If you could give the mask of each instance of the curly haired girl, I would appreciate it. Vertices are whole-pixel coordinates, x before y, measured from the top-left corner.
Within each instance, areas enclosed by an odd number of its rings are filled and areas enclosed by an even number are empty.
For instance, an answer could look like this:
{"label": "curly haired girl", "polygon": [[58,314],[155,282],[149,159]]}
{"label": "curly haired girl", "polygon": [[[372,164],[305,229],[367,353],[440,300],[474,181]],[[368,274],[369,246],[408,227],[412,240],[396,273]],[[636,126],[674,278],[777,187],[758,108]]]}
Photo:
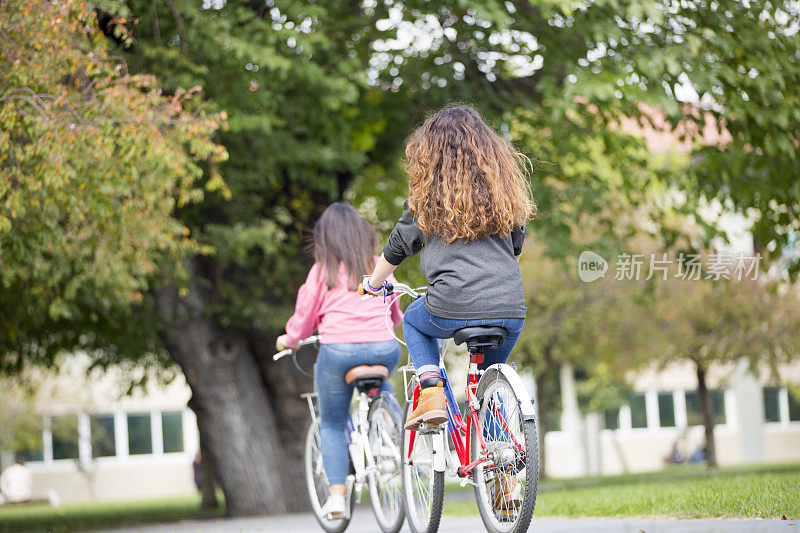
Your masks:
{"label": "curly haired girl", "polygon": [[372,275],[361,283],[365,291],[376,294],[386,279],[405,258],[421,252],[421,265],[429,287],[426,296],[412,303],[406,310],[404,324],[405,339],[422,388],[418,405],[405,424],[406,429],[416,429],[420,423],[439,424],[447,421],[445,400],[439,369],[438,339],[451,338],[456,330],[472,326],[498,326],[508,330],[504,344],[487,351],[480,369],[506,361],[523,328],[526,312],[519,261],[525,235],[525,225],[534,213],[535,207],[526,173],[530,161],[486,125],[477,111],[467,106],[453,106],[440,110],[415,131],[406,149],[409,193],[402,215],[389,237]]}

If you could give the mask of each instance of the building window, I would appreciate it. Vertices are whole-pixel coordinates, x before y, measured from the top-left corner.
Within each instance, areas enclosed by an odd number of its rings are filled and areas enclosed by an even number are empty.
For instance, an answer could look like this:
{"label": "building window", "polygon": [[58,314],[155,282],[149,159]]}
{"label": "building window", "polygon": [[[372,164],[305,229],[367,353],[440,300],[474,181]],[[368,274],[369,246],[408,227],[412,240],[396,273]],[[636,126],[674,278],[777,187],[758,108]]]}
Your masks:
{"label": "building window", "polygon": [[788,399],[788,406],[789,410],[788,417],[790,421],[800,421],[800,392],[796,389],[793,391],[790,387],[787,391]]}
{"label": "building window", "polygon": [[163,449],[164,453],[176,453],[184,451],[183,440],[182,412],[165,412],[161,414],[163,442]]}
{"label": "building window", "polygon": [[94,415],[90,417],[92,457],[110,457],[116,455],[115,426],[114,416],[110,414]]}
{"label": "building window", "polygon": [[[703,416],[697,391],[688,391],[685,393],[687,416],[687,426],[703,425]],[[709,390],[709,395],[711,406],[712,417],[714,424],[724,424],[726,419],[725,414],[724,395],[722,390]]]}
{"label": "building window", "polygon": [[16,452],[16,456],[21,457],[27,462],[38,461],[43,461],[43,443],[40,435],[38,444],[31,447],[19,450]]}
{"label": "building window", "polygon": [[127,414],[128,435],[129,455],[152,454],[152,440],[151,417],[148,412],[143,414]]}
{"label": "building window", "polygon": [[66,416],[55,416],[51,417],[50,428],[52,439],[53,460],[72,459],[77,459],[79,456],[79,447],[78,422],[76,414]]}
{"label": "building window", "polygon": [[604,416],[603,419],[603,429],[615,430],[619,428],[619,409],[609,409],[603,411]]}
{"label": "building window", "polygon": [[12,445],[16,451],[16,455],[22,457],[26,462],[35,461],[43,461],[43,428],[42,417],[38,416],[19,418],[14,428],[15,432]]}
{"label": "building window", "polygon": [[675,419],[674,398],[672,392],[663,392],[658,394],[658,401],[659,413],[660,427],[675,427],[676,424]]}
{"label": "building window", "polygon": [[764,414],[766,422],[780,422],[781,419],[780,414],[780,402],[779,398],[780,394],[780,387],[765,387],[763,390]]}
{"label": "building window", "polygon": [[645,396],[644,394],[634,394],[631,398],[630,402],[631,422],[631,428],[647,428],[647,418]]}

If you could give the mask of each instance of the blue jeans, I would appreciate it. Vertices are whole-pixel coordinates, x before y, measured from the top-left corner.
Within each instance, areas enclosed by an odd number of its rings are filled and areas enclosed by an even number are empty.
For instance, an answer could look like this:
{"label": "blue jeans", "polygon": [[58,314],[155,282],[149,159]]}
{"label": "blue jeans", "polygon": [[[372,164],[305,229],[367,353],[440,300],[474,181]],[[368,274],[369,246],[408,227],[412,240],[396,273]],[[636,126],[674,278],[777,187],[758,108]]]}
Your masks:
{"label": "blue jeans", "polygon": [[508,331],[505,342],[497,347],[485,350],[485,361],[477,366],[482,370],[493,364],[506,362],[523,329],[525,319],[521,318],[483,319],[459,320],[442,318],[431,315],[424,306],[424,298],[420,298],[410,304],[404,314],[403,330],[410,357],[415,367],[418,376],[425,372],[439,371],[439,349],[437,339],[445,339],[452,338],[457,329],[473,326],[492,326],[503,327]]}
{"label": "blue jeans", "polygon": [[[349,457],[346,435],[346,428],[349,415],[354,386],[346,384],[344,378],[346,372],[355,366],[364,365],[382,365],[388,367],[390,375],[396,370],[401,354],[400,347],[397,341],[392,340],[384,342],[325,344],[320,346],[315,367],[315,381],[318,399],[320,422],[321,453],[329,484],[344,484],[348,473]],[[380,390],[393,393],[392,385],[387,380]]]}

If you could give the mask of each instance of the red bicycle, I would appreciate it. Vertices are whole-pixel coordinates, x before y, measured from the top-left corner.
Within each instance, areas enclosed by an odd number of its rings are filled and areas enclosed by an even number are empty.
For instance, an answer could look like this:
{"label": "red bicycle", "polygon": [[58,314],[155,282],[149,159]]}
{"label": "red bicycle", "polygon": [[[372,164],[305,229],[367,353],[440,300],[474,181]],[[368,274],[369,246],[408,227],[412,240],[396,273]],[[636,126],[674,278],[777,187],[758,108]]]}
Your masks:
{"label": "red bicycle", "polygon": [[[440,372],[445,384],[448,418],[446,432],[443,425],[433,426],[423,425],[415,431],[404,431],[401,444],[403,499],[408,523],[413,533],[435,533],[438,529],[443,505],[445,475],[460,480],[462,486],[473,484],[480,514],[486,529],[493,533],[519,533],[527,531],[533,515],[538,485],[538,446],[535,409],[523,382],[512,366],[505,364],[495,364],[480,372],[477,365],[483,362],[485,350],[498,346],[505,340],[507,330],[497,327],[468,327],[455,331],[454,344],[466,343],[470,356],[463,413],[455,399],[443,362],[440,357]],[[416,407],[420,388],[412,365],[401,369],[412,378],[407,380],[404,419]],[[422,291],[399,283],[385,286],[387,295],[396,293],[405,294],[415,298],[422,296]]]}

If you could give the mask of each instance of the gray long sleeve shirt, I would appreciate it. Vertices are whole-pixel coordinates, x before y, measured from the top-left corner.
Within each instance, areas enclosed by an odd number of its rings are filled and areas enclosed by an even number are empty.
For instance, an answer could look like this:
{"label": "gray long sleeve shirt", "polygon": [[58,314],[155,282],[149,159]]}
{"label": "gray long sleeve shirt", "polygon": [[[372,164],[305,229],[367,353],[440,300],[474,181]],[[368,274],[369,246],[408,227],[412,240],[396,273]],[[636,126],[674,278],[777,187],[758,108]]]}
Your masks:
{"label": "gray long sleeve shirt", "polygon": [[383,251],[384,258],[393,265],[398,265],[406,258],[419,253],[423,273],[429,285],[425,302],[426,309],[434,316],[458,320],[500,318],[526,318],[526,312],[521,275],[516,257],[521,253],[526,231],[525,226],[516,226],[510,235],[494,235],[468,242],[460,238],[448,244],[435,235],[425,235],[420,229],[416,220],[410,213],[406,202],[402,215],[389,237]]}

